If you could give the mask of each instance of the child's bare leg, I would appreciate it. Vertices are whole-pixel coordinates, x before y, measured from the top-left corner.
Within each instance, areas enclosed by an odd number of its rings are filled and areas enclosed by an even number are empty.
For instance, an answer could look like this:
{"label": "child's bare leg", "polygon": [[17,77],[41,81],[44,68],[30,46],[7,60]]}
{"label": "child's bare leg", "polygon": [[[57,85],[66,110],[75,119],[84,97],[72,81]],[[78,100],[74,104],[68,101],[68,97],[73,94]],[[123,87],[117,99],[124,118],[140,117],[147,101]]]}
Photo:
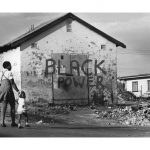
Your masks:
{"label": "child's bare leg", "polygon": [[22,127],[21,126],[21,122],[22,114],[19,114],[18,119],[18,128]]}
{"label": "child's bare leg", "polygon": [[26,113],[24,114],[25,118],[25,123],[26,121],[25,126],[28,127],[29,127],[28,120],[28,114]]}

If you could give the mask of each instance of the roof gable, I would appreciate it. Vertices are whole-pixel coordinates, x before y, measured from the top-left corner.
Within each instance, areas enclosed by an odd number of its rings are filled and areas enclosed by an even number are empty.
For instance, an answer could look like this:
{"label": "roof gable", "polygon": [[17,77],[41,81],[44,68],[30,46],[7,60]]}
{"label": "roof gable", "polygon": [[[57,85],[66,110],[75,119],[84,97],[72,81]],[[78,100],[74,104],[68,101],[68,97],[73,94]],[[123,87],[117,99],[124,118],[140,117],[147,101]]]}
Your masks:
{"label": "roof gable", "polygon": [[78,17],[71,13],[68,13],[58,18],[51,20],[47,23],[37,26],[33,31],[29,32],[26,33],[15,39],[8,43],[4,45],[0,46],[0,53],[4,52],[17,47],[21,45],[24,42],[37,35],[42,32],[46,31],[47,29],[51,28],[65,20],[69,18],[73,19],[74,20],[75,20],[88,28],[93,31],[97,33],[108,40],[115,44],[117,45],[115,46],[120,46],[124,48],[126,48],[126,45],[125,45],[121,42],[112,37],[107,34],[96,28],[90,24],[86,22]]}

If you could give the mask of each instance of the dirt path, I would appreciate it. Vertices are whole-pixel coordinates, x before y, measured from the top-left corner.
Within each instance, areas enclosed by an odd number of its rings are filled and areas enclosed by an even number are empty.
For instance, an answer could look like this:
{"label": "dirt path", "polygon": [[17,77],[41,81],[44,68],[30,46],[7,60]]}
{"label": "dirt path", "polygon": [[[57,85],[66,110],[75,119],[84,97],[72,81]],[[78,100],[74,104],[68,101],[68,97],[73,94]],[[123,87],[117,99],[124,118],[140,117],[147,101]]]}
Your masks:
{"label": "dirt path", "polygon": [[98,118],[98,116],[95,112],[95,110],[93,110],[88,107],[81,107],[77,108],[77,111],[70,111],[70,113],[66,115],[60,115],[54,116],[64,124],[73,125],[81,125],[98,126],[108,126],[106,125],[111,126],[109,125],[113,126],[118,125],[117,121],[109,119],[110,120],[106,119],[102,119]]}
{"label": "dirt path", "polygon": [[[98,127],[103,126],[116,126],[118,125],[117,121],[108,119],[102,119],[98,118],[98,116],[95,112],[95,110],[90,108],[91,107],[78,107],[76,111],[70,111],[69,114],[53,114],[48,117],[53,119],[51,120],[54,120],[54,122],[50,122],[51,119],[48,119],[47,123],[52,124],[57,124],[69,125],[84,126],[94,126]],[[33,124],[37,124],[36,123],[40,124],[44,123],[44,119],[41,118],[43,117],[38,117],[34,118],[34,116],[29,116],[29,122]],[[9,124],[10,124],[11,121],[9,107],[6,114],[6,123]],[[16,123],[17,121],[17,114],[16,116]]]}
{"label": "dirt path", "polygon": [[9,126],[8,126],[5,128],[0,127],[0,137],[150,137],[150,128],[142,127],[143,128],[127,127],[96,127],[78,126],[66,125],[68,126],[56,125],[36,125],[32,124],[30,128],[22,128],[24,129],[13,128]]}

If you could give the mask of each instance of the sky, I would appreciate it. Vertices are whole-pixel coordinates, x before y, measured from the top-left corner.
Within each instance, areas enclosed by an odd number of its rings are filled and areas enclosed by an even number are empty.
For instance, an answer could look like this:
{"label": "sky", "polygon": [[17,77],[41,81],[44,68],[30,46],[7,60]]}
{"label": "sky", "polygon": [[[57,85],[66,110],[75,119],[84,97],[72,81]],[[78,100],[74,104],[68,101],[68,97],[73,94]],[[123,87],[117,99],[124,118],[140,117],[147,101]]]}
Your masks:
{"label": "sky", "polygon": [[[99,29],[112,36],[123,43],[128,47],[125,49],[118,47],[117,50],[117,58],[118,76],[136,75],[139,74],[150,73],[150,58],[149,60],[150,54],[150,13],[73,13],[76,15]],[[24,33],[28,31],[31,25],[37,26],[38,25],[49,20],[58,16],[62,15],[64,13],[0,13],[0,46],[10,41]]]}

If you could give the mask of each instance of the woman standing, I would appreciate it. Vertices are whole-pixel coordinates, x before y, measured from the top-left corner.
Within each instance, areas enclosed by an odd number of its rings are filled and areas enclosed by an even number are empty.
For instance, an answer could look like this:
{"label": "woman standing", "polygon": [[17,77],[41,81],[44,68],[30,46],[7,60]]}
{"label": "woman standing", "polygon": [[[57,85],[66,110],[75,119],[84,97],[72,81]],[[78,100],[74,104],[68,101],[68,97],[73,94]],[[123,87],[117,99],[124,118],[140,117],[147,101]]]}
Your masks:
{"label": "woman standing", "polygon": [[13,87],[17,93],[18,92],[19,95],[19,91],[14,81],[12,71],[11,73],[12,66],[11,68],[11,63],[9,61],[5,61],[3,64],[3,69],[1,79],[0,96],[0,101],[2,102],[1,109],[1,125],[2,127],[6,127],[5,120],[5,116],[7,108],[7,105],[10,104],[11,118],[12,122],[11,125],[12,127],[16,127],[18,125],[15,122],[15,98],[13,90]]}

